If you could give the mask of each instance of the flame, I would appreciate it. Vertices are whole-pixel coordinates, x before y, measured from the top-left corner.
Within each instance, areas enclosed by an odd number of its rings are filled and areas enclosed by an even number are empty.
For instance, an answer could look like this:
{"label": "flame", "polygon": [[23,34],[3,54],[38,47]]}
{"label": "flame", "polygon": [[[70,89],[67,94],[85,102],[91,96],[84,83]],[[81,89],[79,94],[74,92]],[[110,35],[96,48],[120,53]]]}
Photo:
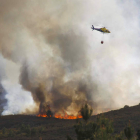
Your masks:
{"label": "flame", "polygon": [[59,114],[55,114],[54,116],[55,118],[64,119],[73,119],[82,118],[82,116],[80,115],[76,116],[72,115],[68,115],[66,112],[64,116],[63,116]]}
{"label": "flame", "polygon": [[[63,116],[60,114],[55,114],[54,116],[55,118],[64,119],[73,119],[82,118],[82,116],[80,115],[76,116],[72,115],[68,115],[66,112],[64,116]],[[53,116],[50,116],[52,115],[48,116],[45,114],[40,114],[36,116],[39,117],[48,117],[46,118],[51,117]]]}
{"label": "flame", "polygon": [[44,114],[40,114],[36,116],[39,117],[48,117],[46,118],[50,117],[52,117],[50,116],[52,115],[48,116]]}

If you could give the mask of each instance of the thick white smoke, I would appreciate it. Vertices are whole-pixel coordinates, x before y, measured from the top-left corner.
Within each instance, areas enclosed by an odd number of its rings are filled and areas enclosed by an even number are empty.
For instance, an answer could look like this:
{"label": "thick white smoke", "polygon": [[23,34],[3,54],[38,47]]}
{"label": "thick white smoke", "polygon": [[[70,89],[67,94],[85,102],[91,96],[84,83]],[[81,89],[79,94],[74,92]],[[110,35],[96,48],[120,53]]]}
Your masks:
{"label": "thick white smoke", "polygon": [[[0,74],[6,78],[2,78],[1,82],[7,93],[5,97],[8,101],[6,107],[5,105],[3,114],[20,113],[28,112],[38,110],[40,102],[48,102],[55,111],[62,109],[73,112],[83,103],[85,98],[93,107],[97,106],[97,108],[120,108],[126,104],[131,105],[139,104],[140,95],[139,97],[140,81],[139,70],[140,66],[139,47],[139,15],[138,17],[139,6],[135,1],[131,1],[124,2],[116,0],[112,1],[106,0],[88,0],[73,0],[69,1],[63,0],[32,0],[28,1],[8,0],[0,0],[0,51],[2,56],[4,57],[0,64],[0,68],[4,67]],[[94,31],[90,28],[92,24],[95,26],[100,24],[108,28],[111,32],[111,34],[103,36],[100,32]],[[101,39],[104,39],[104,45],[100,44]]]}

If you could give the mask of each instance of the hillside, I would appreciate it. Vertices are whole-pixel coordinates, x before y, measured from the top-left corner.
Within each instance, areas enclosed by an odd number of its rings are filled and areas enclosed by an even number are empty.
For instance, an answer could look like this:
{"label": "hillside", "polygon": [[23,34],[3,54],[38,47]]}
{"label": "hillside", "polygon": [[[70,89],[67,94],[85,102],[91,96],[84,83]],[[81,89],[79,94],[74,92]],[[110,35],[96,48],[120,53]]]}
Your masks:
{"label": "hillside", "polygon": [[[40,134],[35,135],[37,136],[28,137],[18,134],[16,136],[8,138],[9,137],[2,137],[2,139],[7,140],[23,140],[27,139],[27,140],[31,139],[38,140],[40,135],[43,139],[44,140],[66,140],[66,135],[69,134],[72,138],[76,138],[75,132],[73,128],[73,126],[76,122],[76,120],[67,120],[52,118],[45,118],[28,115],[11,115],[7,116],[1,116],[0,119],[0,133],[5,126],[8,130],[10,129],[14,131],[19,130],[21,126],[21,124],[25,124],[25,125],[29,124],[31,126],[29,127],[34,127],[38,128],[42,126],[44,129],[44,131]],[[123,130],[124,126],[125,127],[129,120],[130,120],[131,123],[135,130],[140,127],[140,105],[136,105],[138,106],[133,106],[128,108],[124,108],[116,110],[108,111],[110,112],[103,113],[105,116],[106,117],[113,120],[114,124],[113,123],[114,126],[115,134],[118,133]],[[95,121],[97,116],[99,116],[102,114],[99,114],[95,116],[92,116],[90,120],[91,120]]]}

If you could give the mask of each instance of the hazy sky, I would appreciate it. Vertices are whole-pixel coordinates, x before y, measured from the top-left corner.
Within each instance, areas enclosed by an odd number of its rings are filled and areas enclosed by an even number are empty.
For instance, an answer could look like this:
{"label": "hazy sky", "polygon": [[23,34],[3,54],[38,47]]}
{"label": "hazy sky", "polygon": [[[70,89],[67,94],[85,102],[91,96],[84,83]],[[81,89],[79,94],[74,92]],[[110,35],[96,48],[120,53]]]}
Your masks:
{"label": "hazy sky", "polygon": [[[64,0],[26,0],[22,1],[14,0],[0,0],[0,73],[1,83],[7,92],[5,97],[8,101],[6,107],[5,105],[3,114],[20,113],[25,112],[27,108],[30,111],[38,109],[38,103],[42,102],[42,98],[40,98],[35,90],[39,88],[40,93],[44,98],[44,100],[51,103],[55,111],[61,108],[60,102],[67,101],[67,104],[63,103],[64,109],[69,111],[84,99],[94,103],[100,108],[106,107],[109,108],[119,108],[125,105],[137,105],[140,101],[140,51],[139,47],[140,39],[140,15],[139,10],[140,4],[138,0],[133,1],[111,0],[70,0],[72,1]],[[103,35],[103,34],[97,31],[91,31],[91,24],[96,27],[103,26],[107,27],[112,33]],[[104,44],[100,43],[103,38]],[[78,90],[78,94],[74,92]],[[85,87],[84,89],[80,87]]]}

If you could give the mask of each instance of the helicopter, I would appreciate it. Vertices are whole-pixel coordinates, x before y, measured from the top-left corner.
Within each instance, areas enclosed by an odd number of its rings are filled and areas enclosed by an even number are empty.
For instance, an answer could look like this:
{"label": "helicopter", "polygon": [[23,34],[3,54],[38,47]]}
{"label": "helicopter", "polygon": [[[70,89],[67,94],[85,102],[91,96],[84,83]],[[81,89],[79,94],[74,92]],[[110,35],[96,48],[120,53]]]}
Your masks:
{"label": "helicopter", "polygon": [[[93,30],[96,30],[102,32],[103,34],[106,33],[111,33],[109,30],[104,27],[102,28],[94,28],[93,24],[91,28],[93,32]],[[101,45],[102,44],[105,42],[101,41]]]}
{"label": "helicopter", "polygon": [[102,28],[94,28],[93,24],[91,28],[93,32],[93,30],[95,30],[105,33],[110,33],[110,31],[104,27]]}

